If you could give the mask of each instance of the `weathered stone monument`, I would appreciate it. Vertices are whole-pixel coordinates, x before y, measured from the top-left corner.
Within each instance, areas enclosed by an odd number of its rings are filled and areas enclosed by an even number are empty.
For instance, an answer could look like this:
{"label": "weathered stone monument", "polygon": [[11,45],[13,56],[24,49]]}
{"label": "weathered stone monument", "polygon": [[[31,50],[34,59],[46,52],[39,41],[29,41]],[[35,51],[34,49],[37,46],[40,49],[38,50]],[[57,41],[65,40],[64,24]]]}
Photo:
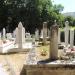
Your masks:
{"label": "weathered stone monument", "polygon": [[69,22],[67,20],[65,23],[65,31],[64,29],[65,33],[65,46],[67,47],[68,46],[69,36]]}
{"label": "weathered stone monument", "polygon": [[21,22],[19,22],[18,29],[18,48],[23,48],[23,44],[25,43],[25,31],[24,27],[23,27]]}
{"label": "weathered stone monument", "polygon": [[74,30],[72,28],[70,31],[70,47],[73,48],[74,42]]}
{"label": "weathered stone monument", "polygon": [[54,24],[51,28],[51,34],[50,47],[50,58],[51,60],[55,60],[58,59],[58,27],[55,21],[55,26]]}
{"label": "weathered stone monument", "polygon": [[45,46],[47,39],[47,22],[43,22],[43,43]]}
{"label": "weathered stone monument", "polygon": [[35,40],[39,40],[39,31],[40,30],[36,29],[35,34]]}

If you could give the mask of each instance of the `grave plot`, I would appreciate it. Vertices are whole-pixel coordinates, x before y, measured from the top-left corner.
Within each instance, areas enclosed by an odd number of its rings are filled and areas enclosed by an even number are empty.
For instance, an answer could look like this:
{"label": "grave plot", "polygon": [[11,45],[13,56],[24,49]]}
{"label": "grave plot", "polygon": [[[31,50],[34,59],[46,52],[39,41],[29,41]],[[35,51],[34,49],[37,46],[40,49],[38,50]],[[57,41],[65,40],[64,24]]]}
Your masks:
{"label": "grave plot", "polygon": [[14,41],[5,40],[5,41],[0,40],[0,53],[7,53],[10,49],[14,48]]}
{"label": "grave plot", "polygon": [[[0,53],[7,53],[10,49],[14,48],[14,43],[15,43],[13,39],[12,41],[12,37],[8,37],[10,38],[10,40],[6,38],[6,31],[4,27],[3,29],[3,33],[4,34],[0,35]],[[10,36],[12,35],[10,34],[9,34]]]}
{"label": "grave plot", "polygon": [[[60,38],[58,41],[58,25],[56,23],[55,21],[55,23],[51,28],[51,34],[50,43],[49,47],[50,45],[49,54],[49,58],[45,60],[40,60],[39,62],[36,58],[37,63],[36,61],[36,65],[35,62],[34,57],[36,57],[33,51],[29,54],[27,63],[28,64],[24,63],[23,71],[22,69],[21,75],[25,75],[23,74],[29,75],[34,74],[35,75],[37,71],[37,75],[39,74],[39,75],[43,74],[41,75],[45,75],[47,72],[47,75],[49,75],[51,73],[52,74],[55,75],[56,73],[56,70],[58,73],[57,74],[60,75],[61,73],[62,72],[58,72],[60,71],[56,69],[60,69],[63,73],[64,71],[64,74],[63,75],[67,72],[67,75],[68,75],[68,70],[75,71],[75,67],[72,66],[75,66],[75,59],[74,55],[75,57],[75,52],[72,53],[72,51],[69,55],[67,52],[67,50],[69,50],[68,44],[69,46],[68,41],[68,36],[69,32],[68,34],[69,29],[66,29],[67,27],[65,29],[65,48],[61,50],[63,51],[62,58],[64,59],[62,59],[57,55],[59,55],[58,52],[59,54],[58,49],[58,45],[60,42]],[[71,30],[70,34],[70,45],[70,49],[73,48],[73,41],[72,38],[73,40],[72,36],[73,36],[71,33],[73,33]],[[64,49],[67,48],[66,52],[65,53]],[[54,74],[54,70],[55,70],[55,74]],[[73,73],[75,74],[74,71]],[[41,72],[40,70],[41,68]],[[66,68],[66,72],[65,70]],[[62,70],[63,68],[63,71]],[[50,70],[50,73],[49,72]]]}
{"label": "grave plot", "polygon": [[21,21],[18,25],[18,27],[16,28],[14,36],[15,37],[14,39],[11,33],[7,33],[7,35],[4,27],[3,30],[3,34],[1,38],[0,39],[1,39],[0,44],[1,42],[0,47],[0,53],[4,53],[13,52],[19,52],[32,49],[32,44],[33,40],[34,39],[30,38],[30,35],[26,37],[28,38],[25,39],[25,28],[23,27]]}

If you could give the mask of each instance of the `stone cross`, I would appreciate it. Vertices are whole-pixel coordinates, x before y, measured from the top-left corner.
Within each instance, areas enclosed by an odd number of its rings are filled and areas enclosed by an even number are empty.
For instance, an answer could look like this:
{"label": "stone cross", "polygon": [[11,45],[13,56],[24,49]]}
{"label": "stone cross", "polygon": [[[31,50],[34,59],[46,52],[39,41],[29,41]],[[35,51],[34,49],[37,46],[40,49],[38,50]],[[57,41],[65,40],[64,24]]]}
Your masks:
{"label": "stone cross", "polygon": [[47,22],[43,22],[43,43],[45,46],[47,39]]}
{"label": "stone cross", "polygon": [[65,23],[65,31],[64,29],[65,33],[65,46],[67,47],[68,46],[69,36],[69,22],[67,20]]}
{"label": "stone cross", "polygon": [[56,24],[52,26],[51,29],[51,34],[50,47],[50,58],[51,60],[55,60],[58,59],[58,26]]}
{"label": "stone cross", "polygon": [[72,28],[70,31],[70,47],[73,48],[74,42],[74,30]]}

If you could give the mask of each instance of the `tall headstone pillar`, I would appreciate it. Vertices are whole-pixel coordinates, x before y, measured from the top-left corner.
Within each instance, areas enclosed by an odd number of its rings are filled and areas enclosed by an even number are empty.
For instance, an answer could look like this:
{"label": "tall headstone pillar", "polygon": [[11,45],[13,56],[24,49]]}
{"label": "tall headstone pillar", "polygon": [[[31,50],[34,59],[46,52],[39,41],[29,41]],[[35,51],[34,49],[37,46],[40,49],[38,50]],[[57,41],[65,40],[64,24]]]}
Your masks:
{"label": "tall headstone pillar", "polygon": [[21,21],[18,26],[18,48],[23,48],[23,44],[25,43],[25,31],[24,26],[23,28]]}
{"label": "tall headstone pillar", "polygon": [[40,30],[36,29],[35,34],[35,40],[39,40],[39,31]]}
{"label": "tall headstone pillar", "polygon": [[6,31],[4,27],[3,29],[3,39],[7,38],[6,37]]}
{"label": "tall headstone pillar", "polygon": [[69,22],[67,20],[65,23],[65,46],[67,47],[68,46],[69,36]]}
{"label": "tall headstone pillar", "polygon": [[18,37],[19,39],[18,32],[18,26],[15,31],[16,36],[15,41],[16,45],[18,42]]}
{"label": "tall headstone pillar", "polygon": [[47,39],[47,22],[43,22],[43,43],[45,46]]}
{"label": "tall headstone pillar", "polygon": [[51,34],[50,47],[50,60],[54,60],[58,59],[58,27],[56,23],[54,23],[56,24],[51,27]]}
{"label": "tall headstone pillar", "polygon": [[74,30],[72,28],[70,31],[70,47],[73,48],[74,42]]}
{"label": "tall headstone pillar", "polygon": [[1,32],[0,34],[0,40],[1,38]]}

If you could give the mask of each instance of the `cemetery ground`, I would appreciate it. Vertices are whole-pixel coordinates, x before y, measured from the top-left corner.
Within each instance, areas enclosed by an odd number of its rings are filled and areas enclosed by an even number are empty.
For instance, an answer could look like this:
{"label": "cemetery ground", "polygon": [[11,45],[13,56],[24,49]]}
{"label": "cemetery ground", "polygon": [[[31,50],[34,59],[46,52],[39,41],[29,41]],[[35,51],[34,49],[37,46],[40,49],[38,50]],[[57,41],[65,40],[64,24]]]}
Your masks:
{"label": "cemetery ground", "polygon": [[[6,54],[0,54],[0,63],[5,66],[3,66],[9,73],[10,71],[8,68],[8,64],[7,66],[6,62],[7,64],[6,59],[7,56],[7,61],[10,62],[11,65],[14,69],[17,74],[18,75],[19,75],[19,74],[21,71],[24,63],[27,55],[29,53],[27,52],[20,52],[16,53],[12,53],[8,54],[10,53]],[[47,45],[43,46],[37,47],[36,52],[37,50],[37,57],[39,60],[43,60],[48,58],[49,54],[48,49],[49,51],[49,45]],[[47,55],[46,56],[42,56],[41,53],[43,49],[47,51]]]}
{"label": "cemetery ground", "polygon": [[[7,58],[7,60],[11,65],[15,71],[16,74],[19,75],[20,75],[20,73],[23,67],[24,62],[26,62],[26,59],[28,52],[20,52],[16,53],[12,53],[4,54],[0,54],[0,63],[5,66],[2,66],[9,72],[10,72],[10,68],[9,70],[6,60],[6,56]],[[42,44],[41,46],[36,48],[37,54],[37,58],[40,62],[40,60],[44,60],[49,58],[49,47],[50,49],[49,44],[43,46]],[[63,54],[60,52],[61,51],[63,50],[59,50],[59,54],[59,55]],[[47,55],[42,55],[42,52],[45,52],[46,54]],[[10,75],[11,75],[11,74],[10,73]]]}

